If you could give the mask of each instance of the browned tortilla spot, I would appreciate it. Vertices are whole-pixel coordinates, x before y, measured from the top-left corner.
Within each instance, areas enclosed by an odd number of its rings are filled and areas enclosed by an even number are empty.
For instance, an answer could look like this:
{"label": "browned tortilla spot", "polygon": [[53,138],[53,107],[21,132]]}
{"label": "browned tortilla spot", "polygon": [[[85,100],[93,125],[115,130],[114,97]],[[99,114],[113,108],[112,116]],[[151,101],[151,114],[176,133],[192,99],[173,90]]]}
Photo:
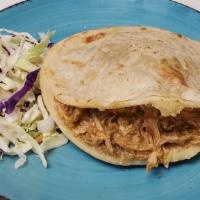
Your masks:
{"label": "browned tortilla spot", "polygon": [[118,64],[117,67],[117,69],[121,69],[125,67],[124,64]]}
{"label": "browned tortilla spot", "polygon": [[184,37],[180,34],[178,34],[176,35],[180,38]]}
{"label": "browned tortilla spot", "polygon": [[90,43],[96,40],[98,40],[102,38],[106,35],[106,34],[102,32],[100,33],[99,33],[95,35],[91,35],[86,37],[85,39],[85,43]]}
{"label": "browned tortilla spot", "polygon": [[183,85],[185,85],[186,87],[187,83],[185,81],[184,76],[181,71],[180,69],[182,68],[180,63],[177,58],[170,59],[166,59],[164,58],[160,60],[160,62],[163,67],[161,69],[161,76],[165,79],[172,80],[176,80]]}
{"label": "browned tortilla spot", "polygon": [[81,83],[82,84],[84,85],[90,82],[91,82],[97,77],[98,73],[93,71],[91,71],[87,73],[85,77],[86,78],[82,80]]}
{"label": "browned tortilla spot", "polygon": [[141,26],[141,30],[146,31],[147,29],[148,28],[142,27]]}
{"label": "browned tortilla spot", "polygon": [[74,61],[68,60],[63,60],[63,63],[68,64],[74,65],[75,66],[79,68],[81,68],[85,66],[85,64],[79,61],[75,61],[74,59]]}

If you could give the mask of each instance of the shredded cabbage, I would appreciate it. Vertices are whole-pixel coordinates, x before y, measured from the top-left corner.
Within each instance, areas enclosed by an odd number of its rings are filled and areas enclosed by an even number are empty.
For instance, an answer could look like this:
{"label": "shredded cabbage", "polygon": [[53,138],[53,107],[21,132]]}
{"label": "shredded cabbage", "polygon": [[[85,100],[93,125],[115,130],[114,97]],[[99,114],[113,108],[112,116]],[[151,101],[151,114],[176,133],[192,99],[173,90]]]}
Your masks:
{"label": "shredded cabbage", "polygon": [[46,38],[44,35],[43,38],[40,43],[39,43],[35,46],[29,50],[27,56],[29,61],[33,63],[40,63],[42,62],[42,58],[41,55],[43,55],[43,49],[47,47],[48,46],[48,42],[51,37],[56,33],[54,32],[49,32],[46,34]]}
{"label": "shredded cabbage", "polygon": [[27,158],[25,154],[21,154],[23,155],[19,155],[19,159],[15,162],[15,168],[17,169],[22,166],[26,163]]}
{"label": "shredded cabbage", "polygon": [[41,113],[39,109],[37,104],[34,104],[32,108],[31,108],[26,112],[25,112],[21,121],[23,124],[29,124],[33,122],[34,120],[38,119],[41,115]]}
{"label": "shredded cabbage", "polygon": [[47,167],[47,162],[44,153],[49,150],[64,145],[68,141],[62,133],[58,133],[55,123],[47,111],[43,102],[38,82],[36,78],[39,70],[39,66],[48,50],[53,44],[50,39],[54,34],[54,32],[40,33],[40,43],[28,33],[20,33],[4,29],[0,29],[0,160],[4,154],[20,157],[15,164],[15,168],[17,169],[25,164],[27,160],[27,152],[32,151],[38,155],[42,162],[44,167]]}
{"label": "shredded cabbage", "polygon": [[38,68],[37,67],[37,66],[28,61],[28,59],[22,58],[20,58],[15,65],[15,68],[17,68],[24,71],[29,72],[33,71]]}
{"label": "shredded cabbage", "polygon": [[5,76],[1,77],[1,80],[0,87],[5,90],[12,90],[17,88],[17,83],[10,78]]}
{"label": "shredded cabbage", "polygon": [[63,145],[67,143],[68,140],[66,138],[63,134],[52,134],[52,136],[50,136],[44,139],[43,143],[41,144],[41,148],[42,152],[44,152],[58,147]]}
{"label": "shredded cabbage", "polygon": [[43,117],[43,119],[39,121],[37,121],[37,128],[40,132],[47,133],[52,132],[54,130],[55,126],[55,125],[54,121],[50,115],[48,115],[47,109],[46,111],[42,98],[42,97],[40,94],[37,99],[37,101],[38,105]]}
{"label": "shredded cabbage", "polygon": [[[3,119],[0,119],[0,133],[11,142],[14,144],[15,144],[19,141],[24,142],[29,142],[29,143],[34,151],[35,152],[39,155],[40,159],[41,159],[44,166],[45,167],[47,167],[47,163],[43,153],[41,149],[39,144],[38,144],[36,140],[33,139],[30,135],[25,132],[23,128],[15,124],[9,122]],[[16,150],[16,154],[20,155],[22,152],[19,151],[19,148],[17,152]]]}

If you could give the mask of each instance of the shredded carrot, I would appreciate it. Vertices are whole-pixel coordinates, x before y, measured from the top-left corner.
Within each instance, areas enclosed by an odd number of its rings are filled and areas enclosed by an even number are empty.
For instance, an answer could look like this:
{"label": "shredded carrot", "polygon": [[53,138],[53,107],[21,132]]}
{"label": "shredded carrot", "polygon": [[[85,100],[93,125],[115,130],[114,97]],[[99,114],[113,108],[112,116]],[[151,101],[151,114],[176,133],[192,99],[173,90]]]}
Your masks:
{"label": "shredded carrot", "polygon": [[35,138],[37,141],[39,143],[43,141],[43,135],[41,134],[39,135]]}

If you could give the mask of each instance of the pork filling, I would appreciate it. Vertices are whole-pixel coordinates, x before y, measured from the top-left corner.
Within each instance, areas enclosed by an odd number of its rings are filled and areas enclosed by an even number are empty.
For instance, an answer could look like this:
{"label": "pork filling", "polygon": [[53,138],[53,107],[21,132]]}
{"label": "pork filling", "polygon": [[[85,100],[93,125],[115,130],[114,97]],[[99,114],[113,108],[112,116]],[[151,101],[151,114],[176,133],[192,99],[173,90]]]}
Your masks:
{"label": "pork filling", "polygon": [[99,111],[98,109],[88,108],[81,108],[70,106],[57,102],[58,106],[58,111],[64,119],[66,125],[74,132],[75,136],[87,144],[95,147],[105,153],[117,157],[123,158],[123,160],[141,160],[147,162],[147,170],[158,165],[159,163],[163,163],[166,167],[170,163],[165,159],[168,151],[172,146],[177,146],[200,145],[200,109],[184,109],[180,114],[175,117],[163,117],[158,110],[150,106],[135,106],[126,108],[105,110],[106,111]]}

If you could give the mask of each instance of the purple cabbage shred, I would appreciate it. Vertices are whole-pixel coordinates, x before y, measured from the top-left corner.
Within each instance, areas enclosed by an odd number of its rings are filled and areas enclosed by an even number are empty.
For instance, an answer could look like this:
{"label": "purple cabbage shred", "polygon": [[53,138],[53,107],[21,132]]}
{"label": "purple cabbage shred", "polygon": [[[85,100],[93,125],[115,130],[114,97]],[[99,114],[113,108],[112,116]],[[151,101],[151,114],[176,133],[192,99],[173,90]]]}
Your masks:
{"label": "purple cabbage shred", "polygon": [[2,45],[2,47],[9,57],[11,54],[9,50],[8,50],[6,46]]}
{"label": "purple cabbage shred", "polygon": [[54,46],[54,43],[53,42],[49,42],[47,47],[50,48]]}
{"label": "purple cabbage shred", "polygon": [[28,91],[30,91],[33,86],[34,86],[34,81],[35,83],[39,70],[40,69],[38,69],[29,73],[26,77],[25,83],[24,83],[23,87],[14,93],[11,97],[4,101],[0,102],[0,112],[4,112],[4,108],[5,109],[5,113],[8,114],[12,113],[15,108],[16,104],[26,95]]}

